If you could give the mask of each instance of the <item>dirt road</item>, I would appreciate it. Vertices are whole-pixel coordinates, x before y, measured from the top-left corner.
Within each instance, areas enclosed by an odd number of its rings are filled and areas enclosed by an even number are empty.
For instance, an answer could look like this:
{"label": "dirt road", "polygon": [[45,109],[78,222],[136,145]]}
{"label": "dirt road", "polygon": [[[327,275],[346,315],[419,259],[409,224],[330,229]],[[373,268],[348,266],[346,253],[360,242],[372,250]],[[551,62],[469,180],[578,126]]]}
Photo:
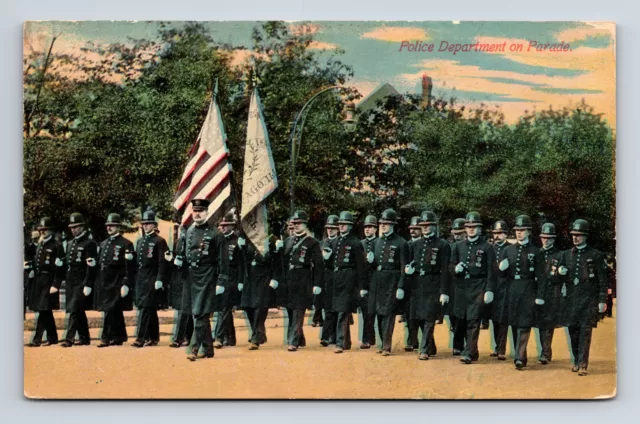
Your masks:
{"label": "dirt road", "polygon": [[[95,340],[91,345],[67,349],[57,346],[24,349],[24,391],[26,396],[36,398],[206,398],[210,399],[229,398],[459,399],[514,398],[522,399],[611,397],[616,392],[616,334],[615,319],[608,318],[594,330],[588,377],[580,377],[570,371],[571,365],[565,329],[557,330],[553,341],[554,361],[545,367],[537,362],[537,336],[532,335],[529,346],[529,367],[523,371],[516,371],[511,360],[500,362],[490,356],[490,330],[482,330],[480,340],[480,361],[471,365],[465,365],[452,355],[449,346],[450,333],[446,324],[436,326],[435,338],[438,346],[438,356],[427,361],[418,361],[416,353],[404,353],[404,324],[396,324],[392,357],[382,357],[376,354],[375,349],[359,350],[359,342],[354,342],[354,349],[341,354],[333,354],[333,347],[324,348],[319,345],[319,329],[305,326],[308,347],[293,353],[287,352],[284,343],[284,321],[275,319],[267,321],[269,342],[257,351],[248,351],[246,326],[238,330],[238,346],[216,350],[215,358],[192,363],[186,360],[186,350],[168,348],[171,326],[163,326],[160,346],[137,349],[128,345],[98,349]],[[356,339],[358,319],[352,329],[352,337]],[[98,329],[91,329],[92,337],[97,337]],[[128,328],[131,343],[134,329]],[[31,334],[24,332],[25,344]],[[236,319],[236,324],[244,326],[244,321]]]}

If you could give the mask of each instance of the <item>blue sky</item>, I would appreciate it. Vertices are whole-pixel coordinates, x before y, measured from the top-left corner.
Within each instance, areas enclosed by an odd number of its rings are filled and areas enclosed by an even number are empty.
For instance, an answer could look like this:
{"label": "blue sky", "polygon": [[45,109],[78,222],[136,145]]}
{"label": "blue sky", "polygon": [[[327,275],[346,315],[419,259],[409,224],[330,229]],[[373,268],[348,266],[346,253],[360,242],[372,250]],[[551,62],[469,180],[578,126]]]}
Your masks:
{"label": "blue sky", "polygon": [[[341,60],[353,66],[355,75],[350,84],[356,86],[365,96],[383,83],[391,83],[399,92],[419,92],[422,73],[428,74],[434,82],[434,95],[448,97],[454,94],[458,101],[473,105],[481,102],[501,108],[509,121],[514,121],[525,110],[570,106],[583,99],[596,108],[615,126],[615,24],[599,22],[461,22],[441,21],[433,22],[393,21],[335,22],[311,22],[317,42],[313,47],[329,49],[324,55],[336,47],[346,50]],[[56,46],[61,49],[76,49],[86,41],[100,43],[127,42],[128,38],[152,38],[157,36],[158,22],[90,21],[68,22],[29,22],[25,28],[25,51],[43,49],[52,34],[61,34]],[[215,41],[251,48],[250,32],[257,22],[206,22]],[[443,42],[454,44],[493,43],[522,44],[525,51],[496,53],[437,51]],[[555,44],[564,41],[570,45],[571,51],[557,52],[526,50],[530,42]],[[432,52],[399,51],[403,41],[435,44]]]}

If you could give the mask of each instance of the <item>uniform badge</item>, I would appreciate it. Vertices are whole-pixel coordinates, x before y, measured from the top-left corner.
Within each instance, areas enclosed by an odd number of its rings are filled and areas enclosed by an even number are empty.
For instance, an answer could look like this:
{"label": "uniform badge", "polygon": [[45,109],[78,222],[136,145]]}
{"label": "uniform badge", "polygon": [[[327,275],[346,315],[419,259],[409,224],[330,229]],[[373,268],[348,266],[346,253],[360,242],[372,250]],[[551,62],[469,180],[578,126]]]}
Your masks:
{"label": "uniform badge", "polygon": [[481,268],[482,264],[482,258],[484,253],[483,250],[477,250],[476,255],[476,261],[475,265],[477,268]]}
{"label": "uniform badge", "polygon": [[256,260],[254,258],[253,261],[252,260],[251,265],[255,267],[257,264]]}
{"label": "uniform badge", "polygon": [[574,281],[574,285],[578,285],[579,283],[579,278],[575,277],[573,283]]}
{"label": "uniform badge", "polygon": [[424,276],[426,273],[424,270],[420,270],[420,276]]}

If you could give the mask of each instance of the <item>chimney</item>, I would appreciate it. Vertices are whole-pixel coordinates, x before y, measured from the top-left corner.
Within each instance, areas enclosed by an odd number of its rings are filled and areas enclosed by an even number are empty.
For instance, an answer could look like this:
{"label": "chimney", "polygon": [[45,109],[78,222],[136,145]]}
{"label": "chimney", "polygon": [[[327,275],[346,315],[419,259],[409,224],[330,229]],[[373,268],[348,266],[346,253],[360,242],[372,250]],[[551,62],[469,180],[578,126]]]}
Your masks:
{"label": "chimney", "polygon": [[433,85],[431,77],[427,76],[427,74],[423,72],[422,81],[422,96],[421,106],[424,110],[431,106],[431,97]]}

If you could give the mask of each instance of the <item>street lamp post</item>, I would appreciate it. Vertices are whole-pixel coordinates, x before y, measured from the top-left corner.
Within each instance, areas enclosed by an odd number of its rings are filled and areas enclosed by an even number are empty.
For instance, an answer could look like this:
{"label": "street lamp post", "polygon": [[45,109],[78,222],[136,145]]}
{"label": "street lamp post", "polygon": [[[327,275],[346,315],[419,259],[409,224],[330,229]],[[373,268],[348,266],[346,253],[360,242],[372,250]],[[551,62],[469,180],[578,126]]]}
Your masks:
{"label": "street lamp post", "polygon": [[[289,190],[290,198],[290,216],[293,215],[295,206],[295,189],[296,167],[302,137],[302,133],[307,114],[313,102],[317,99],[320,94],[333,90],[344,90],[346,87],[338,86],[331,86],[322,89],[316,93],[304,104],[302,108],[296,116],[293,126],[289,141],[290,147],[290,186]],[[349,101],[345,107],[345,117],[342,121],[348,129],[353,129],[355,125],[355,104],[352,102],[353,96],[349,95]]]}

